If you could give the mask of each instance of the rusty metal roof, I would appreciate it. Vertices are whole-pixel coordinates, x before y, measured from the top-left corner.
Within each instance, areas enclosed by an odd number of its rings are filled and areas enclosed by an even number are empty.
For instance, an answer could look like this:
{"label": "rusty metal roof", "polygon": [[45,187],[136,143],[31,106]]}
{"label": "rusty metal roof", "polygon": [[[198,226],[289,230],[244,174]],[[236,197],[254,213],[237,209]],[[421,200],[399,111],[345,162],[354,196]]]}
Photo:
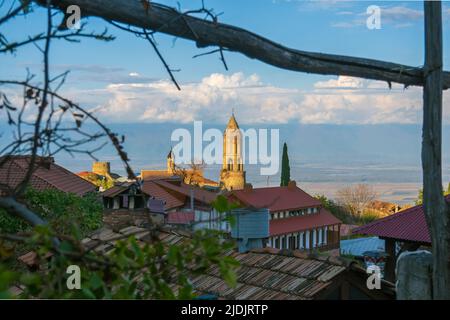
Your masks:
{"label": "rusty metal roof", "polygon": [[[309,300],[319,298],[322,292],[332,284],[335,279],[348,268],[342,261],[335,257],[320,257],[315,258],[299,251],[282,251],[271,248],[257,249],[247,253],[239,253],[230,249],[225,255],[233,257],[241,264],[235,271],[237,276],[237,287],[230,288],[221,277],[218,266],[210,266],[202,275],[193,275],[191,280],[196,292],[200,294],[206,293],[215,295],[221,298],[242,300],[240,299],[248,299],[252,300],[265,299]],[[83,241],[88,248],[97,245],[101,240],[101,245],[97,247],[95,251],[108,252],[114,248],[114,242],[128,234],[136,234],[138,239],[145,240],[150,232],[145,229],[132,226],[116,232],[109,230],[104,230]],[[188,233],[170,229],[159,233],[159,238],[165,245],[174,245],[189,241]]]}
{"label": "rusty metal roof", "polygon": [[[345,280],[347,271],[355,271],[358,267],[339,257],[320,255],[309,255],[305,252],[298,251],[280,250],[272,248],[263,248],[244,253],[239,253],[232,249],[222,254],[231,257],[239,261],[239,265],[235,271],[237,278],[237,286],[229,287],[221,277],[219,267],[214,265],[209,267],[201,274],[190,274],[190,280],[196,294],[202,295],[207,294],[216,296],[220,299],[253,300],[309,300],[326,298],[326,292],[333,285]],[[129,226],[118,231],[114,231],[105,228],[97,231],[81,242],[88,249],[101,253],[106,254],[114,250],[117,241],[132,235],[143,244],[146,243],[156,235],[164,245],[179,245],[190,241],[191,233],[184,230],[165,227],[155,234],[153,230],[133,226]],[[187,275],[195,266],[195,261],[185,266]],[[364,269],[359,268],[359,273],[364,275],[361,279],[365,284],[366,274]],[[174,281],[169,287],[177,291],[178,285]],[[33,256],[29,255],[22,258],[26,263]],[[173,278],[177,276],[174,270]],[[137,278],[142,278],[143,274]],[[391,284],[388,288],[393,288]]]}

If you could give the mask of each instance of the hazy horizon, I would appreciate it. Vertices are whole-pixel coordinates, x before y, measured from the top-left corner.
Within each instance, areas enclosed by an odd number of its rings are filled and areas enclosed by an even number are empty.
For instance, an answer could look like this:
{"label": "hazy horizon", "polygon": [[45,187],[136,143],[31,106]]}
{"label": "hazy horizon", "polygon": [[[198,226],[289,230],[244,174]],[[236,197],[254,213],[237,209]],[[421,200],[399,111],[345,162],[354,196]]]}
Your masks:
{"label": "hazy horizon", "polygon": [[[264,126],[251,126],[257,129],[262,128],[280,128],[280,155],[283,142],[287,142],[291,168],[291,178],[297,181],[300,186],[312,194],[324,194],[332,198],[337,189],[349,184],[366,183],[374,186],[382,200],[409,203],[413,202],[422,183],[421,152],[421,127],[416,125],[308,125],[292,124]],[[171,132],[177,128],[192,129],[193,124],[135,124],[109,124],[112,130],[126,137],[124,147],[131,160],[131,164],[137,175],[143,169],[166,169],[166,156],[171,146],[176,143],[170,141]],[[74,158],[66,154],[58,154],[55,159],[62,165],[74,172],[90,170],[93,160],[84,154]],[[257,187],[279,185],[279,173],[273,176],[260,176],[258,165],[245,165],[248,181]],[[443,179],[444,187],[450,180],[450,145],[448,139],[450,135],[450,126],[443,126]],[[95,154],[99,160],[111,162],[112,171],[121,174],[125,173],[123,167],[111,146],[109,145]],[[205,168],[205,174],[209,179],[218,180],[220,165],[212,165]],[[204,125],[205,129],[212,127],[223,130],[224,124]],[[249,129],[249,125],[241,125],[241,129]]]}

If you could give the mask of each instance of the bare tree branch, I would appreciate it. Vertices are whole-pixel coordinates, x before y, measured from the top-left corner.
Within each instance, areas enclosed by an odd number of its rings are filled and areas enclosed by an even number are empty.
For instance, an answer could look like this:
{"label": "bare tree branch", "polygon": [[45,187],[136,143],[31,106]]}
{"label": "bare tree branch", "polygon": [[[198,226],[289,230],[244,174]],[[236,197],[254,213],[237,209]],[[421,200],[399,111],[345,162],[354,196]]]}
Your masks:
{"label": "bare tree branch", "polygon": [[[152,2],[148,7],[144,8],[140,0],[130,0],[125,2],[120,0],[62,0],[53,2],[54,6],[63,10],[69,5],[78,5],[81,9],[84,16],[95,16],[148,30],[152,30],[195,41],[198,47],[216,46],[231,51],[243,53],[247,56],[280,68],[296,71],[328,75],[344,75],[404,84],[406,86],[423,86],[423,72],[422,68],[370,59],[302,51],[286,47],[242,28],[194,17],[170,7]],[[450,88],[450,72],[443,72],[443,89]],[[35,0],[37,2],[42,4],[42,0]]]}

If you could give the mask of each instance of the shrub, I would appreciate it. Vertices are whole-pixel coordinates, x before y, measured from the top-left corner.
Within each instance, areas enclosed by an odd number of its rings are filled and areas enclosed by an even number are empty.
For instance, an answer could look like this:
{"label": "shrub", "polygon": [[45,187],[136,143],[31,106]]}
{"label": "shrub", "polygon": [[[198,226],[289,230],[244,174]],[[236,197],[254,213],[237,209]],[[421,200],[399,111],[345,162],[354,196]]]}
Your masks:
{"label": "shrub", "polygon": [[[94,194],[89,194],[83,197],[53,189],[38,191],[32,189],[28,189],[25,194],[23,202],[32,210],[40,215],[44,220],[48,221],[54,230],[59,233],[66,234],[76,226],[82,236],[102,226],[102,206]],[[28,231],[31,229],[29,225],[21,219],[12,216],[0,208],[0,233],[16,233],[22,231]]]}

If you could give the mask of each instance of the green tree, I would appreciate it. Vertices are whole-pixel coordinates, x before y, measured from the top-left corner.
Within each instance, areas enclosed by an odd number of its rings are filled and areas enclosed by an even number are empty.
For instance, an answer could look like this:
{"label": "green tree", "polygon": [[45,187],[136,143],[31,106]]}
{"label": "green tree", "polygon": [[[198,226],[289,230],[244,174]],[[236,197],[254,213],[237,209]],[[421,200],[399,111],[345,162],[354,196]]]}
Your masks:
{"label": "green tree", "polygon": [[379,217],[369,210],[365,210],[363,214],[358,216],[354,215],[345,207],[328,198],[324,195],[314,195],[321,203],[323,208],[324,208],[331,212],[335,217],[339,219],[345,224],[351,224],[364,225],[375,220]]}
{"label": "green tree", "polygon": [[[423,189],[419,189],[418,196],[416,200],[415,201],[415,205],[422,205],[423,203]],[[443,192],[444,196],[449,195],[450,195],[450,181],[449,183],[446,191]]]}
{"label": "green tree", "polygon": [[[228,254],[235,246],[235,242],[227,239],[222,232],[202,229],[185,236],[185,240],[174,244],[163,242],[157,237],[158,229],[154,226],[148,226],[149,237],[142,238],[142,229],[135,234],[126,234],[114,240],[114,247],[104,251],[105,241],[100,240],[87,248],[84,244],[84,232],[80,232],[81,224],[71,224],[72,228],[61,228],[61,220],[68,219],[74,215],[78,221],[76,210],[89,209],[88,202],[96,207],[95,197],[85,199],[51,190],[42,192],[31,191],[27,192],[27,206],[38,212],[49,221],[48,225],[31,228],[26,225],[15,225],[16,229],[27,230],[27,232],[13,235],[0,231],[0,299],[18,298],[67,299],[192,299],[200,294],[194,291],[192,283],[193,278],[206,272],[210,267],[214,267],[228,286],[235,287],[237,280],[234,269],[239,265],[238,261]],[[20,268],[10,268],[17,256],[17,244],[34,252],[42,268],[33,272]],[[68,278],[67,269],[69,265],[77,265],[81,271],[81,290],[68,290],[66,284]],[[225,197],[219,196],[212,206],[219,212],[228,212],[237,206],[228,202]],[[24,290],[17,297],[9,289],[14,285]],[[60,244],[56,246],[52,240],[56,238],[60,239]],[[98,227],[89,223],[81,228]]]}
{"label": "green tree", "polygon": [[[76,226],[76,228],[83,236],[101,227],[102,221],[103,206],[98,200],[95,194],[91,194],[81,197],[74,194],[62,192],[62,191],[51,189],[41,191],[37,191],[30,188],[26,191],[23,201],[27,207],[37,213],[53,227],[56,232],[63,234],[69,234],[72,229]],[[0,233],[14,233],[33,230],[28,224],[22,220],[9,214],[4,210],[0,208]]]}
{"label": "green tree", "polygon": [[281,178],[280,186],[287,186],[290,180],[290,169],[288,153],[287,145],[288,144],[284,143],[283,148],[282,159]]}
{"label": "green tree", "polygon": [[[113,249],[106,252],[96,249],[105,245],[101,240],[93,247],[86,250],[81,239],[75,234],[63,237],[60,244],[56,249],[52,244],[52,239],[57,236],[48,225],[35,227],[30,237],[23,237],[24,244],[34,248],[38,260],[44,268],[38,271],[16,270],[7,267],[4,259],[0,259],[0,299],[18,298],[57,299],[189,299],[197,297],[191,280],[200,274],[204,274],[211,266],[216,266],[219,274],[230,287],[236,286],[236,277],[233,270],[239,263],[232,257],[226,254],[236,245],[231,241],[225,241],[218,231],[199,230],[192,234],[191,238],[176,244],[164,243],[156,239],[138,240],[137,235],[130,235],[116,241]],[[81,271],[81,290],[69,290],[65,284],[68,278],[67,267],[75,264]],[[17,296],[8,290],[14,285],[24,290]]]}

